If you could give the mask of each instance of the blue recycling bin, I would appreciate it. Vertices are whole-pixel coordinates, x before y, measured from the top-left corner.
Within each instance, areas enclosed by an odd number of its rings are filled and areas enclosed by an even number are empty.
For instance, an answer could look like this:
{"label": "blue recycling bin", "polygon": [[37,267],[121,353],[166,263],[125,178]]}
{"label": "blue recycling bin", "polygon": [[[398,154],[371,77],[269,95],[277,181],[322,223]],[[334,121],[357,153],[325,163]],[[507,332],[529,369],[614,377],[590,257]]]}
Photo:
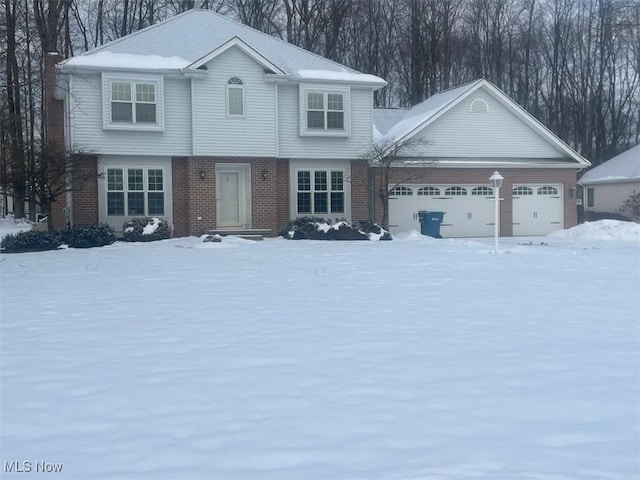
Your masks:
{"label": "blue recycling bin", "polygon": [[435,211],[418,211],[419,220],[421,225],[421,234],[430,236],[436,238],[442,238],[440,234],[440,227],[442,223],[445,212]]}

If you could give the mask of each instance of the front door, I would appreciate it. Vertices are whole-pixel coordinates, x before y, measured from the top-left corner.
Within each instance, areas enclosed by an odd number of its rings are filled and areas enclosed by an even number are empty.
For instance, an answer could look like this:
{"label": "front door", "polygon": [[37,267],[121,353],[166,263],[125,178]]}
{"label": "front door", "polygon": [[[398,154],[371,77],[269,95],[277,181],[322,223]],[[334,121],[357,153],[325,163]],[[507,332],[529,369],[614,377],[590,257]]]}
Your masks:
{"label": "front door", "polygon": [[217,228],[251,228],[250,209],[250,165],[246,164],[216,164],[216,183],[217,193],[216,198],[217,210]]}

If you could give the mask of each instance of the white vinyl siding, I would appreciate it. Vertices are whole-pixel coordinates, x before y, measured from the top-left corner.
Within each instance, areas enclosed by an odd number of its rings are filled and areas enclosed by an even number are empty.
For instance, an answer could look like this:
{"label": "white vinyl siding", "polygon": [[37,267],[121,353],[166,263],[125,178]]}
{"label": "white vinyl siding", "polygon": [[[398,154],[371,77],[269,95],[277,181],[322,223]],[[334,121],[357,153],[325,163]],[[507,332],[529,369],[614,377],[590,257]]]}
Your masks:
{"label": "white vinyl siding", "polygon": [[104,108],[110,108],[109,101],[111,97],[111,91],[106,98],[102,88],[101,75],[85,75],[72,77],[73,92],[68,97],[71,103],[69,110],[71,114],[70,144],[102,155],[162,155],[185,156],[191,154],[192,137],[191,130],[191,96],[189,79],[165,78],[163,82],[162,106],[164,131],[120,129],[104,129]]}
{"label": "white vinyl siding", "polygon": [[[231,48],[207,63],[208,73],[207,77],[194,80],[194,154],[203,156],[254,157],[276,157],[275,84],[265,82],[263,68],[238,48]],[[228,83],[232,76],[242,80],[243,102],[243,115],[235,115],[229,108],[229,92],[233,86]]]}
{"label": "white vinyl siding", "polygon": [[[345,119],[345,128],[350,132],[349,136],[300,135],[301,123],[306,115],[306,110],[300,106],[300,86],[279,84],[278,89],[279,108],[278,113],[278,134],[279,156],[286,158],[309,158],[328,159],[333,158],[348,159],[359,158],[371,148],[372,136],[372,88],[359,88],[351,87],[348,91],[348,98],[344,97]],[[311,91],[323,91],[314,87]]]}
{"label": "white vinyl siding", "polygon": [[[477,90],[428,126],[417,137],[425,140],[418,148],[427,155],[437,157],[477,158],[481,157],[504,158],[566,158],[566,154],[562,153],[530,128],[518,117],[484,90]],[[480,100],[487,104],[487,111],[479,113],[472,110],[472,104],[476,101],[476,109]]]}

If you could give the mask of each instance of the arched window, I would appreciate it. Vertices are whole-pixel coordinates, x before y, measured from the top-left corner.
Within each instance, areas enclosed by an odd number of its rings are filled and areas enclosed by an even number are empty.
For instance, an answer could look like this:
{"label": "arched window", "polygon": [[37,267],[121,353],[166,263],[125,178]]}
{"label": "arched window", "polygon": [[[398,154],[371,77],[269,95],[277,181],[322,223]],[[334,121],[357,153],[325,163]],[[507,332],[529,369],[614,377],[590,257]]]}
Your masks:
{"label": "arched window", "polygon": [[558,190],[556,187],[548,186],[544,186],[539,188],[538,189],[538,195],[558,195]]}
{"label": "arched window", "polygon": [[244,114],[244,85],[241,79],[234,77],[227,81],[227,111],[228,115],[243,116]]}
{"label": "arched window", "polygon": [[422,196],[432,196],[439,195],[440,193],[440,189],[432,186],[426,186],[418,189],[417,194],[417,195]]}
{"label": "arched window", "polygon": [[489,187],[484,186],[480,186],[472,189],[472,195],[481,196],[492,196],[493,194],[493,189]]}
{"label": "arched window", "polygon": [[488,105],[485,100],[481,99],[474,99],[470,105],[470,112],[475,113],[487,113],[489,110]]}
{"label": "arched window", "polygon": [[520,186],[513,188],[512,193],[514,196],[533,195],[533,189],[530,188],[525,186]]}
{"label": "arched window", "polygon": [[452,186],[454,187],[450,187],[445,190],[445,195],[450,196],[462,196],[467,195],[467,189],[459,186]]}
{"label": "arched window", "polygon": [[413,191],[411,188],[404,186],[397,186],[390,192],[390,196],[409,196],[413,195]]}

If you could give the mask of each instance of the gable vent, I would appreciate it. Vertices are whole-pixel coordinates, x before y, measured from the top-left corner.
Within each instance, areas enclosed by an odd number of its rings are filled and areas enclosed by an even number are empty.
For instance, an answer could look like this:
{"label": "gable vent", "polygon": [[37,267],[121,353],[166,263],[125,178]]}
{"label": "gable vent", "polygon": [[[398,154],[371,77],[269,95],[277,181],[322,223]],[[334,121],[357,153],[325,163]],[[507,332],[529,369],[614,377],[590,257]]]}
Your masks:
{"label": "gable vent", "polygon": [[476,99],[474,100],[473,100],[470,106],[470,112],[475,113],[486,113],[489,111],[488,104],[482,99]]}

